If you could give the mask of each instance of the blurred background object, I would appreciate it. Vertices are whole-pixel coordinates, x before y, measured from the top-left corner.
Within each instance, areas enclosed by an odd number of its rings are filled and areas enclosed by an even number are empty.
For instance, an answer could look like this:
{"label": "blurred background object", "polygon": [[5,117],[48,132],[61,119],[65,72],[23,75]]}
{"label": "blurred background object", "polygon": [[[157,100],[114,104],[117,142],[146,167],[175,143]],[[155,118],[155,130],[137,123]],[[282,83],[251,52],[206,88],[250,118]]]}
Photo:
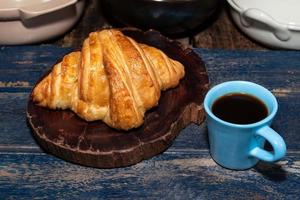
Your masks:
{"label": "blurred background object", "polygon": [[276,48],[292,49],[296,50],[300,50],[300,14],[299,10],[300,6],[300,0],[251,0],[227,0],[230,6],[231,14],[233,20],[237,25],[245,34],[257,41],[265,45]]}
{"label": "blurred background object", "polygon": [[84,8],[85,0],[51,0],[47,1],[43,0],[0,0],[0,45],[14,45],[35,43],[47,40],[61,35],[69,30],[78,20],[83,12]]}
{"label": "blurred background object", "polygon": [[[254,42],[240,31],[239,30],[232,21],[227,11],[227,5],[223,5],[220,9],[219,15],[215,21],[206,28],[200,31],[196,30],[193,35],[179,37],[175,39],[183,44],[183,46],[188,47],[213,48],[234,49],[265,49],[265,47],[259,44]],[[62,37],[56,39],[51,41],[47,41],[46,45],[47,44],[55,44],[63,47],[67,47],[80,48],[83,40],[87,37],[90,32],[95,31],[102,27],[109,27],[113,26],[102,13],[103,8],[101,8],[100,0],[86,0],[86,8],[83,16],[81,20],[77,23],[75,27]]]}
{"label": "blurred background object", "polygon": [[117,24],[123,26],[136,27],[144,30],[153,29],[157,30],[168,36],[185,36],[190,35],[209,26],[218,15],[222,5],[222,0],[121,0],[100,0],[103,13],[112,24]]}

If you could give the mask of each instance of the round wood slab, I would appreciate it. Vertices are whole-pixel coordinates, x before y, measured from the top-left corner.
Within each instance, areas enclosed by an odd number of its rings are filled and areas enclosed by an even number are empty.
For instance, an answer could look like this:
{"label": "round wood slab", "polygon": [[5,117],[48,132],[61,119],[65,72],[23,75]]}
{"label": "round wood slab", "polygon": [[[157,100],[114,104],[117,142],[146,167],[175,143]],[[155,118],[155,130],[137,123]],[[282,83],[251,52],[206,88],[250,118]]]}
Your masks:
{"label": "round wood slab", "polygon": [[204,119],[204,110],[202,104],[209,85],[209,80],[203,63],[199,57],[190,49],[183,50],[179,43],[167,39],[157,32],[152,30],[144,32],[134,29],[122,29],[123,33],[133,38],[140,43],[145,43],[163,50],[168,56],[181,62],[185,67],[186,74],[178,87],[166,91],[162,93],[158,106],[148,111],[145,116],[145,120],[143,125],[136,129],[128,131],[120,131],[109,127],[101,121],[89,122],[84,121],[71,111],[67,110],[52,110],[35,105],[30,98],[28,104],[27,114],[28,120],[33,130],[33,134],[39,144],[48,152],[66,160],[75,163],[87,166],[102,168],[109,168],[129,166],[137,163],[144,159],[150,158],[166,150],[183,128],[192,122],[200,124]]}

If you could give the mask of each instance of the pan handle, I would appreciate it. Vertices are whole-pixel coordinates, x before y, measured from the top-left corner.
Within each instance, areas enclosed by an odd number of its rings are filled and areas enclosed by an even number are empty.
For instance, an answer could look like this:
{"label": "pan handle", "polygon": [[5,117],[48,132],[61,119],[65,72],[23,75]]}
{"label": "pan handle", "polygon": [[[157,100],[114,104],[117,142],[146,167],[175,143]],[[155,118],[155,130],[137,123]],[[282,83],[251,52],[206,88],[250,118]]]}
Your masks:
{"label": "pan handle", "polygon": [[22,21],[23,21],[36,17],[49,13],[65,8],[72,5],[76,4],[78,0],[53,0],[43,3],[33,6],[24,7],[20,8],[20,14]]}
{"label": "pan handle", "polygon": [[275,36],[277,38],[282,41],[287,41],[291,38],[291,34],[287,27],[287,26],[284,25],[279,23],[273,19],[270,15],[263,11],[259,9],[254,8],[250,8],[242,12],[241,19],[242,24],[246,27],[250,27],[251,26],[251,22],[249,19],[256,21],[257,21],[266,25],[272,29]]}
{"label": "pan handle", "polygon": [[15,8],[13,6],[10,8],[6,8],[0,9],[0,20],[4,21],[8,21],[17,20],[21,19],[23,22],[32,18],[36,17],[52,12],[74,5],[79,1],[77,0],[52,0],[50,1],[41,1],[38,3],[29,6],[25,6],[18,8],[19,7]]}

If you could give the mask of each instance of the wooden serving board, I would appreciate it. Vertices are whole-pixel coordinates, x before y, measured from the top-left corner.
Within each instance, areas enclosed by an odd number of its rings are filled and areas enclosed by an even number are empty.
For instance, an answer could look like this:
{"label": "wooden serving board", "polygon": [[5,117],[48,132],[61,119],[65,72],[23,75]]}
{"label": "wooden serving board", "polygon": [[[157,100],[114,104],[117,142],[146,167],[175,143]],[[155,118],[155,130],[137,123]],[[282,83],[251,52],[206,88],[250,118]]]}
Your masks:
{"label": "wooden serving board", "polygon": [[89,122],[84,121],[71,111],[67,110],[52,110],[35,105],[30,98],[28,104],[27,115],[29,123],[33,130],[33,134],[39,144],[48,152],[68,161],[91,167],[106,168],[122,167],[136,164],[142,160],[150,158],[166,150],[184,127],[193,122],[200,124],[204,119],[203,100],[209,86],[209,80],[202,60],[190,49],[183,50],[179,43],[169,40],[157,32],[152,30],[144,32],[134,29],[124,29],[123,33],[139,42],[154,46],[164,51],[168,56],[181,62],[185,67],[186,74],[184,78],[177,87],[166,91],[162,93],[158,106],[148,111],[145,116],[145,120],[143,125],[136,129],[128,131],[120,131],[109,127],[101,121]]}

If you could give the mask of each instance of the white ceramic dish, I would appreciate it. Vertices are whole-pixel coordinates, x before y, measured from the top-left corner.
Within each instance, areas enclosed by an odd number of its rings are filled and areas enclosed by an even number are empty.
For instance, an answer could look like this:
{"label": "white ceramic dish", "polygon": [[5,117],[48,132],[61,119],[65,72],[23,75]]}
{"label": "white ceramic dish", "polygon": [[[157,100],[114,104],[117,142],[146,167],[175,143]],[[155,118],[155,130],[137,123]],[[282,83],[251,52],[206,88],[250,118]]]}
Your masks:
{"label": "white ceramic dish", "polygon": [[0,44],[10,45],[27,44],[39,42],[53,38],[62,34],[69,30],[77,21],[83,12],[85,1],[83,0],[0,0]]}
{"label": "white ceramic dish", "polygon": [[300,1],[298,0],[227,0],[231,8],[231,14],[234,21],[241,30],[246,34],[256,40],[268,46],[278,48],[293,49],[300,50]]}

